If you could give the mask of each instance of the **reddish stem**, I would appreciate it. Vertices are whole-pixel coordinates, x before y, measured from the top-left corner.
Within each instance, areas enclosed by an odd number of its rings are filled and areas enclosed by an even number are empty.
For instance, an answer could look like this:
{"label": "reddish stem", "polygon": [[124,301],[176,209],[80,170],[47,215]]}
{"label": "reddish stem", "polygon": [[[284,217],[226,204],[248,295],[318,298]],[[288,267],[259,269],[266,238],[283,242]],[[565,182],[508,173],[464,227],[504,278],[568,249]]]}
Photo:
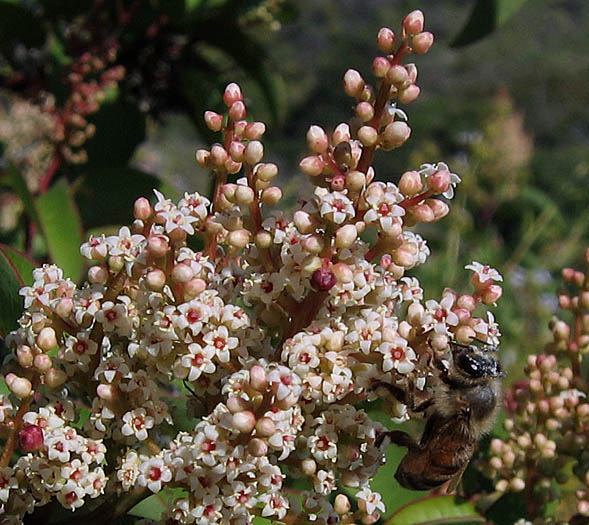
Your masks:
{"label": "reddish stem", "polygon": [[46,193],[53,178],[55,174],[60,167],[62,162],[62,159],[59,153],[55,152],[46,171],[42,177],[40,183],[40,188],[39,190],[41,194]]}

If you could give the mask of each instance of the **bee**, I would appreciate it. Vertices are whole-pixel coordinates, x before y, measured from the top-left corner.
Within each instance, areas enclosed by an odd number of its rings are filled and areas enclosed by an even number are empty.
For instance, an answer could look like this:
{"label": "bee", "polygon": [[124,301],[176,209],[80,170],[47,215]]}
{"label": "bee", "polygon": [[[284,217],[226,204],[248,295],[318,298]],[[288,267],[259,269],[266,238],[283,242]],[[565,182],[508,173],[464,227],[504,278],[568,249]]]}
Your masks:
{"label": "bee", "polygon": [[423,412],[426,417],[425,428],[419,442],[405,432],[397,430],[383,432],[377,437],[376,445],[380,446],[385,440],[408,449],[396,472],[395,477],[402,487],[414,490],[430,490],[438,487],[454,477],[457,483],[474,453],[479,439],[490,430],[495,420],[501,400],[501,380],[503,373],[499,362],[494,355],[498,348],[488,345],[479,346],[472,344],[451,343],[452,350],[449,362],[434,359],[434,364],[439,371],[439,384],[432,389],[432,395],[416,406],[412,394],[394,385],[380,382],[393,396],[414,412]]}

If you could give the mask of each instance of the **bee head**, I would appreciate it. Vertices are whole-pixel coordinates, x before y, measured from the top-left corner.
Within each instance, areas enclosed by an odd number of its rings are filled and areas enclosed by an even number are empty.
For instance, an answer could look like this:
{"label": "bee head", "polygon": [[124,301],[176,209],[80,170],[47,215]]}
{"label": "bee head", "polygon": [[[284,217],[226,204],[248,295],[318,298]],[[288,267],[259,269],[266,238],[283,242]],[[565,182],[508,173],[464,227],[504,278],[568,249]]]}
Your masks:
{"label": "bee head", "polygon": [[486,348],[482,349],[475,345],[469,345],[453,344],[455,350],[453,358],[455,366],[458,372],[467,377],[473,379],[502,377],[503,373],[499,361]]}

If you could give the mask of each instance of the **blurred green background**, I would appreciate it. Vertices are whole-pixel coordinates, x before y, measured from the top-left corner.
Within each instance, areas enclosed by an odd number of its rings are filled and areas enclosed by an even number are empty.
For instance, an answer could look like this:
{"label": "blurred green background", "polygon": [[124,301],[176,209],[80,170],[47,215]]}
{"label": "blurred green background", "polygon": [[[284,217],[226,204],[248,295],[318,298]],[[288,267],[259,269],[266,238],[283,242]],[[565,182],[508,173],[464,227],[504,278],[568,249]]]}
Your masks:
{"label": "blurred green background", "polygon": [[[83,265],[76,246],[92,232],[109,231],[132,221],[133,199],[157,186],[175,198],[185,191],[210,192],[210,179],[194,162],[194,150],[211,140],[201,121],[204,109],[220,108],[222,88],[230,81],[239,81],[247,98],[250,117],[267,122],[266,159],[278,163],[288,210],[312,187],[296,167],[305,150],[305,132],[311,123],[331,129],[352,115],[352,102],[343,92],[341,81],[346,68],[358,69],[368,80],[377,30],[385,24],[396,31],[403,16],[415,8],[424,10],[427,30],[434,32],[437,42],[427,55],[416,57],[422,96],[406,108],[413,134],[402,149],[375,155],[377,178],[396,182],[403,171],[442,160],[463,178],[447,219],[419,229],[433,250],[428,264],[416,271],[429,298],[437,298],[446,286],[465,292],[470,288],[464,265],[476,260],[494,266],[504,275],[504,294],[495,313],[503,334],[501,356],[509,372],[508,382],[516,379],[527,354],[540,351],[549,338],[547,323],[556,308],[562,266],[579,266],[585,246],[589,245],[589,55],[589,3],[584,0],[455,0],[422,1],[370,0],[281,0],[253,1],[161,0],[126,2],[37,0],[1,0],[0,11],[0,255],[17,259],[19,251],[39,262],[52,260],[63,266],[70,277],[81,280]],[[98,112],[87,114],[87,122],[96,125],[96,135],[72,151],[87,151],[88,162],[68,163],[51,137],[55,116],[43,109],[46,91],[52,93],[59,109],[71,99],[67,77],[84,52],[101,52],[103,43],[114,41],[119,51],[113,64],[126,67],[124,79],[108,90]],[[390,486],[392,461],[376,482],[391,510],[419,495]],[[54,157],[61,157],[57,170],[46,180]],[[398,459],[402,451],[388,451]]]}

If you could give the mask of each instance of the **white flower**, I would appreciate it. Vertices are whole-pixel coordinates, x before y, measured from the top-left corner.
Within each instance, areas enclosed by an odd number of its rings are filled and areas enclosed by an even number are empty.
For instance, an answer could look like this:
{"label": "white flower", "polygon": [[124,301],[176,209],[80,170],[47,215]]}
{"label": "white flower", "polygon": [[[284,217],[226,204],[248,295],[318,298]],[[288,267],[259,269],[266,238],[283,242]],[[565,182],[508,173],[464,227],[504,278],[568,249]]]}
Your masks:
{"label": "white flower", "polygon": [[382,342],[377,349],[377,351],[383,354],[383,371],[387,372],[394,368],[401,374],[406,374],[411,372],[415,367],[415,362],[417,357],[413,349],[407,346],[407,341],[401,337],[394,337],[392,342]]}
{"label": "white flower", "polygon": [[231,356],[230,351],[236,348],[239,342],[238,338],[229,336],[229,332],[226,326],[221,325],[207,332],[203,337],[203,341],[207,344],[207,349],[211,349],[215,353],[220,362],[225,363],[229,362]]}
{"label": "white flower", "polygon": [[134,435],[140,442],[148,438],[148,430],[154,426],[154,421],[153,417],[147,415],[147,411],[143,408],[139,408],[127,412],[123,415],[122,420],[124,423],[121,429],[121,433],[125,436],[129,436]]}
{"label": "white flower", "polygon": [[365,200],[369,207],[364,216],[365,223],[378,223],[379,229],[386,232],[392,228],[396,221],[396,218],[405,215],[405,209],[398,205],[404,198],[397,186],[391,183],[384,184],[380,182],[370,184],[372,188],[380,188],[380,191],[368,191]]}
{"label": "white flower", "polygon": [[212,360],[216,353],[212,346],[208,345],[204,347],[196,343],[193,343],[188,345],[189,354],[186,354],[181,357],[181,365],[187,372],[186,380],[190,381],[194,381],[198,379],[202,373],[211,374],[216,371],[216,367]]}
{"label": "white flower", "polygon": [[429,164],[427,163],[420,166],[420,170],[419,172],[427,178],[428,176],[432,175],[438,171],[446,171],[450,172],[450,186],[442,195],[448,199],[452,199],[454,195],[454,189],[457,184],[461,182],[461,178],[456,174],[451,172],[448,166],[443,162],[439,162],[435,164]]}
{"label": "white flower", "polygon": [[484,265],[478,262],[474,261],[470,264],[465,266],[465,268],[474,271],[478,279],[482,284],[490,280],[495,281],[502,282],[503,278],[499,272],[495,269],[487,265]]}
{"label": "white flower", "polygon": [[360,508],[364,510],[368,514],[372,514],[376,511],[385,512],[385,505],[381,500],[381,496],[379,493],[373,492],[369,487],[365,487],[357,493],[356,497],[359,501],[358,503]]}
{"label": "white flower", "polygon": [[15,476],[14,469],[9,466],[0,468],[0,501],[7,503],[10,493],[10,491],[16,489],[18,486],[18,482]]}
{"label": "white flower", "polygon": [[84,497],[86,493],[85,489],[74,481],[72,480],[68,480],[58,493],[57,496],[58,501],[62,504],[62,506],[73,511],[80,507],[84,504]]}
{"label": "white flower", "polygon": [[355,211],[353,203],[347,196],[340,192],[328,192],[321,196],[319,209],[321,216],[336,224],[341,224],[346,221],[346,220],[355,216]]}
{"label": "white flower", "polygon": [[133,257],[137,255],[138,247],[145,239],[144,235],[136,234],[132,235],[128,227],[125,226],[120,228],[118,235],[114,236],[110,236],[105,239],[110,248],[110,255],[118,256]]}
{"label": "white flower", "polygon": [[140,464],[139,469],[139,474],[137,481],[141,486],[145,486],[155,493],[159,492],[162,488],[162,485],[172,480],[172,471],[164,462],[162,458],[158,457],[152,457]]}

